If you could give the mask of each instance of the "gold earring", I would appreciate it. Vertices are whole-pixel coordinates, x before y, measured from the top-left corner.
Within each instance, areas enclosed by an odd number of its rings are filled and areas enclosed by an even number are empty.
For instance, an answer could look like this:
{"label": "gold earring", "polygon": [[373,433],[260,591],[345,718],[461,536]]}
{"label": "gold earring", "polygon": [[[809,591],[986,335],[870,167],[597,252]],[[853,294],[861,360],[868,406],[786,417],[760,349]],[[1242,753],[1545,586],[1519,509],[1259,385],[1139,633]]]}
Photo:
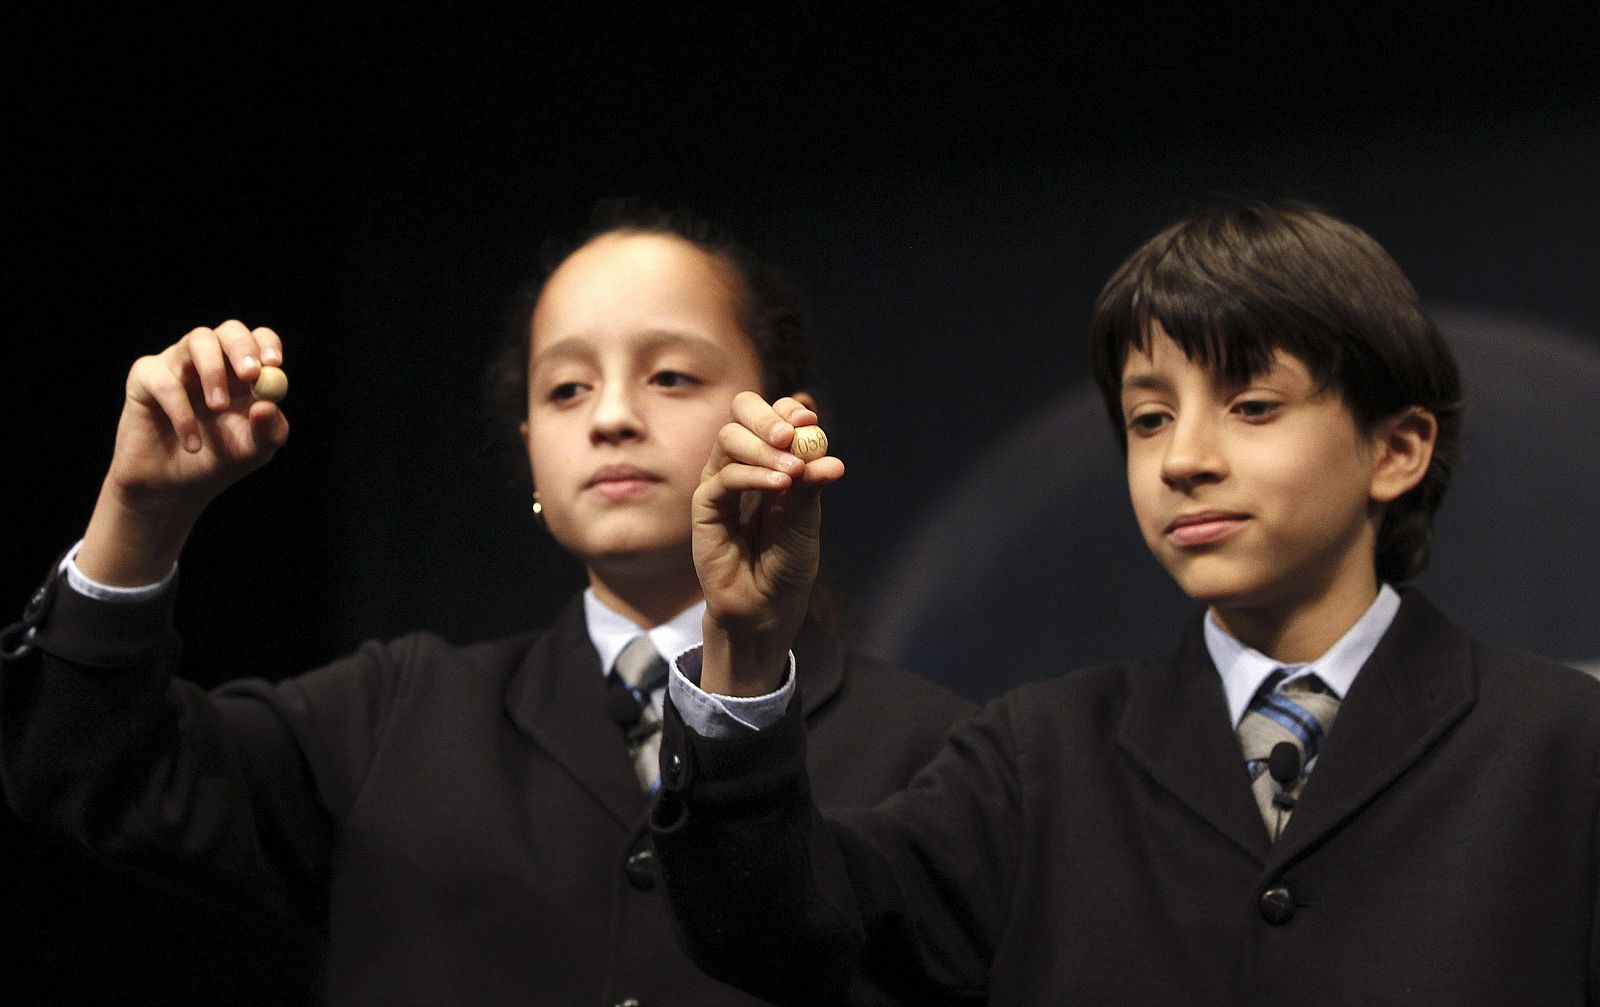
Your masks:
{"label": "gold earring", "polygon": [[532,498],[531,511],[535,519],[544,528],[546,524],[543,514],[543,508],[539,493],[536,489],[532,494]]}

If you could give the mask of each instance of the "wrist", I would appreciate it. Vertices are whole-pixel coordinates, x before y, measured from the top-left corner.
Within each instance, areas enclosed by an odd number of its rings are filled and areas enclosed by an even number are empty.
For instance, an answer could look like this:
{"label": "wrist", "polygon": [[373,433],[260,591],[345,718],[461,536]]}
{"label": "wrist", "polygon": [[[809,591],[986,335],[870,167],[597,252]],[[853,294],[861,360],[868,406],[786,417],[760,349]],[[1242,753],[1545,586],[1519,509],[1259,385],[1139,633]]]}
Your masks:
{"label": "wrist", "polygon": [[790,641],[775,633],[733,633],[715,622],[709,614],[705,617],[700,688],[709,693],[738,698],[762,696],[775,692],[781,687],[788,670]]}
{"label": "wrist", "polygon": [[82,575],[104,585],[114,587],[139,587],[159,582],[169,573],[183,549],[197,516],[180,509],[162,505],[135,506],[114,487],[108,479],[102,490],[84,535],[83,544],[74,561]]}

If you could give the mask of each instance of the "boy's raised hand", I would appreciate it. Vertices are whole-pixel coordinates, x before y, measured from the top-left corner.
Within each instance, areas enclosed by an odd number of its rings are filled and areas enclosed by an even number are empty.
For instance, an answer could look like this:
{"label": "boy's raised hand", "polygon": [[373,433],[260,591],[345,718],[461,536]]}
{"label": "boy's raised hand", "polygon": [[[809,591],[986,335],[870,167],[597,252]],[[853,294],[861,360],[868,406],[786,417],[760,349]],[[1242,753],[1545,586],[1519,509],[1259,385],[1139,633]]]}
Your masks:
{"label": "boy's raised hand", "polygon": [[156,355],[140,358],[130,370],[112,461],[76,563],[87,576],[104,583],[127,586],[157,582],[170,569],[196,519],[216,496],[244,475],[267,462],[288,437],[289,423],[275,403],[252,398],[251,387],[264,365],[278,366],[283,360],[283,344],[275,332],[230,320],[212,328],[196,328]]}
{"label": "boy's raised hand", "polygon": [[737,696],[763,695],[782,684],[788,650],[803,620],[819,562],[820,490],[843,476],[843,462],[828,455],[807,463],[788,452],[796,427],[817,424],[817,415],[802,402],[788,397],[769,404],[753,392],[742,392],[733,402],[732,419],[720,432],[693,500],[693,555],[707,604],[701,687],[709,692]]}

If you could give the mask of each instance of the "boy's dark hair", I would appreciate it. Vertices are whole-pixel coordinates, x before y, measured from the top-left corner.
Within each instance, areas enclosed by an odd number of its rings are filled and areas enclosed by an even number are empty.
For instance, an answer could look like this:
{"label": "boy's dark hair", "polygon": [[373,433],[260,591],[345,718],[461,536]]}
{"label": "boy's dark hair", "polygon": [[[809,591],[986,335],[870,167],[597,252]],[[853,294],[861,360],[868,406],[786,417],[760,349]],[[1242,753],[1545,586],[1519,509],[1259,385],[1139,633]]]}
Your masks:
{"label": "boy's dark hair", "polygon": [[694,245],[723,264],[737,294],[741,325],[757,352],[762,371],[763,390],[768,398],[811,389],[811,351],[797,295],[787,281],[774,269],[720,227],[688,211],[663,209],[631,200],[608,200],[596,204],[588,226],[573,240],[546,246],[541,257],[542,274],[522,284],[510,309],[506,331],[485,372],[485,406],[500,439],[518,450],[518,471],[525,470],[525,457],[521,457],[518,430],[526,415],[532,314],[549,277],[571,254],[598,238],[610,234],[652,234],[674,237]]}
{"label": "boy's dark hair", "polygon": [[1419,485],[1387,506],[1380,525],[1376,555],[1378,578],[1396,584],[1420,574],[1430,557],[1433,516],[1448,487],[1460,454],[1462,407],[1458,366],[1407,278],[1379,244],[1361,230],[1305,203],[1218,202],[1187,214],[1137,250],[1108,281],[1098,297],[1090,327],[1093,368],[1122,450],[1128,449],[1121,405],[1121,375],[1129,352],[1148,350],[1155,321],[1191,359],[1209,368],[1219,380],[1242,382],[1267,369],[1276,349],[1294,355],[1308,367],[1320,391],[1336,390],[1363,432],[1406,408],[1419,405],[1437,417],[1438,433],[1431,465]]}

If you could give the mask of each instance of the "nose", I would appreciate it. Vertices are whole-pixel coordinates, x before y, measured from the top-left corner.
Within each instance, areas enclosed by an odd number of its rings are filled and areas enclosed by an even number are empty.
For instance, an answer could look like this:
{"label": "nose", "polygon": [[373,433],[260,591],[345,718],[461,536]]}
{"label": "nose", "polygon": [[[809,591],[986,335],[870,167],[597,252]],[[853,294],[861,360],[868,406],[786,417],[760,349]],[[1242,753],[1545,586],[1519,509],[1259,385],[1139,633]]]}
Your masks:
{"label": "nose", "polygon": [[1161,475],[1164,483],[1171,489],[1186,491],[1198,485],[1219,481],[1226,473],[1226,464],[1215,419],[1202,411],[1192,411],[1175,419],[1162,459]]}
{"label": "nose", "polygon": [[636,439],[644,436],[645,424],[635,390],[628,381],[607,381],[600,388],[594,399],[595,404],[591,417],[591,439],[597,443],[613,443]]}

